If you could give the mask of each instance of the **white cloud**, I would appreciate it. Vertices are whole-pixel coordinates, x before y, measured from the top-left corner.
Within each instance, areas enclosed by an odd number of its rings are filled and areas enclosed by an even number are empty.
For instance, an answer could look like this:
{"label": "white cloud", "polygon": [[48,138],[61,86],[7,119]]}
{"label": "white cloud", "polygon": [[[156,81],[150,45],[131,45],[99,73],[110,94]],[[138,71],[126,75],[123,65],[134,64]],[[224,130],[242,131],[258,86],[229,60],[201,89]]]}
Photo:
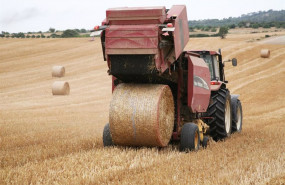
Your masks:
{"label": "white cloud", "polygon": [[18,12],[14,12],[12,11],[6,14],[0,19],[0,23],[3,24],[7,25],[14,24],[20,21],[24,21],[29,19],[34,18],[40,14],[40,12],[35,8],[28,8]]}
{"label": "white cloud", "polygon": [[285,9],[285,0],[258,0],[241,0],[237,1],[223,0],[172,0],[146,0],[142,1],[128,0],[103,0],[99,1],[91,0],[71,0],[67,1],[53,0],[46,1],[36,0],[0,0],[0,31],[18,32],[37,31],[45,31],[52,27],[61,30],[69,28],[83,28],[90,29],[96,25],[100,24],[105,17],[105,12],[107,8],[129,6],[165,6],[169,8],[174,4],[184,4],[187,6],[188,14],[188,19],[195,20],[199,19],[216,18],[234,17],[243,14],[255,11],[273,9],[278,10]]}

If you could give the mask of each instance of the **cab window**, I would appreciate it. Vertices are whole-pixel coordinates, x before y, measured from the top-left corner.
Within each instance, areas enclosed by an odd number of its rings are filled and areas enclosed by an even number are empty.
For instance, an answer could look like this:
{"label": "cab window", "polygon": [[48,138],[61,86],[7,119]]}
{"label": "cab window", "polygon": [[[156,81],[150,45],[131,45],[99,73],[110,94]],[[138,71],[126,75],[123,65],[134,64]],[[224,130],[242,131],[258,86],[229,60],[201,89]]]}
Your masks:
{"label": "cab window", "polygon": [[219,67],[219,63],[217,59],[217,56],[212,56],[213,60],[214,67],[216,80],[220,80]]}
{"label": "cab window", "polygon": [[214,80],[215,78],[215,76],[213,68],[213,64],[211,55],[204,55],[202,56],[204,60],[208,66],[209,70],[210,70],[211,80]]}

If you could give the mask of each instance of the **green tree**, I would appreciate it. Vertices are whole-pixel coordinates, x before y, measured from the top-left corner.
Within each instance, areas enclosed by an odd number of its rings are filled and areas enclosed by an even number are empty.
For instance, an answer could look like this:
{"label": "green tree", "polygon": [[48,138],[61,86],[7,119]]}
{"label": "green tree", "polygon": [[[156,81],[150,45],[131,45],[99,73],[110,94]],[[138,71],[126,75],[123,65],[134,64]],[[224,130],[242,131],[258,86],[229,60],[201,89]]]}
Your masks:
{"label": "green tree", "polygon": [[35,38],[37,36],[33,35],[32,34],[31,38]]}
{"label": "green tree", "polygon": [[208,26],[204,28],[204,31],[209,31],[210,29],[210,27]]}
{"label": "green tree", "polygon": [[271,27],[269,23],[264,23],[262,27],[265,28],[270,28]]}
{"label": "green tree", "polygon": [[202,30],[203,28],[203,26],[199,25],[197,27],[198,30]]}
{"label": "green tree", "polygon": [[85,29],[81,29],[80,32],[82,33],[86,33],[88,31]]}
{"label": "green tree", "polygon": [[224,39],[226,36],[228,32],[228,27],[220,27],[218,34],[220,38],[221,36],[221,39]]}
{"label": "green tree", "polygon": [[66,38],[77,37],[79,36],[79,33],[77,31],[68,29],[64,31],[61,36],[62,38]]}
{"label": "green tree", "polygon": [[194,32],[194,27],[189,27],[189,32]]}
{"label": "green tree", "polygon": [[230,29],[235,29],[236,25],[234,24],[232,24],[228,27],[230,27]]}
{"label": "green tree", "polygon": [[61,36],[59,35],[58,35],[54,33],[49,36],[52,38],[59,38]]}
{"label": "green tree", "polygon": [[252,23],[252,28],[256,29],[259,28],[259,24],[258,23],[254,23],[253,25]]}
{"label": "green tree", "polygon": [[246,22],[244,21],[242,21],[238,23],[238,25],[241,29],[241,27],[246,27]]}
{"label": "green tree", "polygon": [[17,38],[25,38],[25,34],[21,32],[17,34]]}
{"label": "green tree", "polygon": [[55,28],[49,28],[49,32],[54,33],[55,32]]}
{"label": "green tree", "polygon": [[17,33],[13,33],[12,36],[16,38],[19,38],[21,36]]}
{"label": "green tree", "polygon": [[40,38],[42,36],[38,35],[37,34],[36,38]]}

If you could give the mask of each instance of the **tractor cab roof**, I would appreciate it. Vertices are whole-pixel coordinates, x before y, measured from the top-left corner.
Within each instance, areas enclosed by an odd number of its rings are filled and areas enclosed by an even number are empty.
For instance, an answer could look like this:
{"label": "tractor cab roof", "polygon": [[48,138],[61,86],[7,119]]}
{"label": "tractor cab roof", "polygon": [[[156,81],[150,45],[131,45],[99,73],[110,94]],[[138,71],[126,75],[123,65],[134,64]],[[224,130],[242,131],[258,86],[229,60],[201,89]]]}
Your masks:
{"label": "tractor cab roof", "polygon": [[220,53],[215,51],[201,50],[192,50],[191,52],[200,54],[201,55],[220,55]]}

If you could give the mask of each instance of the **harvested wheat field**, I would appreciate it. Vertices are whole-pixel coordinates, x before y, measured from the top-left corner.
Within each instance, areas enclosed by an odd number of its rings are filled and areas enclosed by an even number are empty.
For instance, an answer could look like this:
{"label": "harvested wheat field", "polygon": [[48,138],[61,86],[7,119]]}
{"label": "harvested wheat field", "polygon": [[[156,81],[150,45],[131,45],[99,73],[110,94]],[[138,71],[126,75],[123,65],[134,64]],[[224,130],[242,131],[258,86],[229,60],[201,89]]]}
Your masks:
{"label": "harvested wheat field", "polygon": [[[244,120],[242,133],[234,135],[222,142],[216,142],[212,141],[207,149],[189,153],[181,153],[174,144],[162,149],[154,148],[127,148],[123,147],[103,148],[102,139],[102,133],[104,126],[108,121],[109,103],[111,99],[111,78],[107,73],[107,66],[102,57],[101,44],[98,38],[92,43],[85,38],[77,39],[0,39],[0,184],[175,184],[285,184],[285,43],[270,42],[271,38],[258,41],[265,33],[247,34],[232,33],[226,39],[214,38],[200,38],[190,39],[186,49],[203,49],[216,50],[221,47],[224,60],[234,57],[238,58],[238,65],[235,69],[228,62],[226,69],[226,78],[229,82],[231,93],[241,94],[240,98],[243,104]],[[56,65],[65,66],[66,74],[60,80],[70,82],[70,94],[66,96],[53,96],[51,89],[52,83],[58,79],[51,76],[51,68]],[[260,52],[263,48],[271,50],[270,58],[260,58]],[[285,35],[284,31],[273,34]]]}

